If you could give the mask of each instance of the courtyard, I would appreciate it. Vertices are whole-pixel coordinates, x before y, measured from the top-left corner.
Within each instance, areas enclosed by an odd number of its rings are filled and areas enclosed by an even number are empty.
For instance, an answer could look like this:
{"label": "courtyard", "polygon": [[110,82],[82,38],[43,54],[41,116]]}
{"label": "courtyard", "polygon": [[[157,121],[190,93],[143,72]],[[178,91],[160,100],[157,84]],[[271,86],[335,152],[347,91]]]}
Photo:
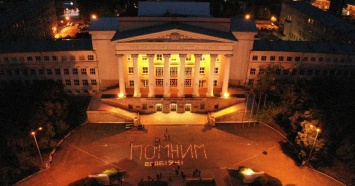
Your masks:
{"label": "courtyard", "polygon": [[[192,176],[193,171],[197,169],[201,171],[201,177],[215,179],[217,185],[241,185],[234,178],[228,175],[227,168],[236,169],[240,166],[246,166],[266,173],[281,180],[283,185],[312,185],[333,186],[342,184],[327,176],[305,167],[300,167],[290,158],[282,152],[280,144],[286,140],[278,133],[265,125],[258,126],[243,124],[218,124],[215,128],[207,125],[186,125],[182,124],[176,125],[147,125],[144,130],[126,129],[124,125],[110,124],[92,124],[88,123],[80,127],[63,141],[54,155],[51,167],[36,174],[22,181],[16,185],[67,185],[74,184],[92,174],[98,173],[110,168],[115,168],[126,170],[127,174],[124,180],[124,185],[138,185],[139,180],[150,177],[156,179],[157,174],[162,174],[162,180],[168,180],[169,175],[172,175],[172,180],[168,185],[186,185],[180,175],[175,175],[175,170],[179,167],[179,172],[183,171],[187,177]],[[170,135],[170,140],[164,138],[164,134]],[[160,138],[160,143],[156,145],[155,140]]]}

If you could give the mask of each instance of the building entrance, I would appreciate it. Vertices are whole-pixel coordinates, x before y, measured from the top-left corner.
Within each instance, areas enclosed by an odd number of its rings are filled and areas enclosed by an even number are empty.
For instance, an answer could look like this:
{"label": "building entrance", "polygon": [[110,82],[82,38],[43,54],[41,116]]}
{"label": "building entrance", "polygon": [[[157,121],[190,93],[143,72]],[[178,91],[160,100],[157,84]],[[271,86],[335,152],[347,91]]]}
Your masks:
{"label": "building entrance", "polygon": [[191,104],[185,104],[185,111],[191,111]]}
{"label": "building entrance", "polygon": [[160,104],[156,104],[156,111],[162,111],[162,105]]}
{"label": "building entrance", "polygon": [[170,104],[170,111],[176,112],[177,110],[177,104],[173,103],[175,104]]}

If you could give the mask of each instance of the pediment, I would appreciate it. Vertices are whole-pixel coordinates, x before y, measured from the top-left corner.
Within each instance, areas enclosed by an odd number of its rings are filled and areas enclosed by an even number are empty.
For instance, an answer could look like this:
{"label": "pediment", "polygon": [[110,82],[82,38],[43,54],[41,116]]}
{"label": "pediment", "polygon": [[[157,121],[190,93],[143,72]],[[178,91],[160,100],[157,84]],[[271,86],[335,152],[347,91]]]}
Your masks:
{"label": "pediment", "polygon": [[129,34],[123,33],[120,37],[120,33],[116,33],[115,37],[114,37],[111,42],[120,43],[144,42],[201,42],[201,43],[205,42],[226,43],[232,43],[237,41],[233,34],[229,33],[216,31],[209,33],[205,31],[207,33],[202,33],[177,29],[172,29],[163,31],[151,33],[143,33],[129,36]]}

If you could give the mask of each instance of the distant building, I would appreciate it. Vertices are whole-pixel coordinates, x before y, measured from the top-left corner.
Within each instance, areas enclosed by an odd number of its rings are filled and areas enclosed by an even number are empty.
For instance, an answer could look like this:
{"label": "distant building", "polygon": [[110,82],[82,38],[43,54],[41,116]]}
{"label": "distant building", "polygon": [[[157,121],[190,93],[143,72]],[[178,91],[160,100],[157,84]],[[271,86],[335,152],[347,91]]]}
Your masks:
{"label": "distant building", "polygon": [[283,40],[298,41],[325,41],[334,42],[351,43],[355,43],[355,25],[351,24],[344,20],[324,11],[313,6],[309,3],[303,2],[291,2],[287,3],[283,3],[280,16],[280,27],[284,34]]}
{"label": "distant building", "polygon": [[2,15],[0,19],[0,41],[32,40],[44,39],[48,39],[53,38],[57,30],[57,21],[55,5],[55,0],[34,0],[32,1],[28,1],[21,3],[15,8],[7,9]]}

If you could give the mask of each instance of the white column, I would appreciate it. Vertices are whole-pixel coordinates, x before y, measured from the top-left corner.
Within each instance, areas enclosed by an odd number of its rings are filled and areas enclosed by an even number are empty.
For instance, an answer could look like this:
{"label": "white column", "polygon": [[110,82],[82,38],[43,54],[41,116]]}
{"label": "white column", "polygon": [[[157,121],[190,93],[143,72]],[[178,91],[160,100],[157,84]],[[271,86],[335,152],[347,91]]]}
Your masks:
{"label": "white column", "polygon": [[155,89],[154,72],[154,58],[155,54],[147,54],[147,55],[149,62],[149,81],[148,79],[149,90],[148,97],[155,97]]}
{"label": "white column", "polygon": [[164,81],[163,79],[164,83],[164,95],[162,96],[166,97],[170,97],[170,78],[169,80],[170,74],[170,70],[169,66],[170,58],[171,54],[163,54],[164,60]]}
{"label": "white column", "polygon": [[139,75],[138,58],[138,54],[133,54],[131,55],[133,59],[133,68],[134,84],[134,95],[132,96],[136,97],[140,97],[141,96],[140,89]]}
{"label": "white column", "polygon": [[227,54],[225,55],[226,59],[224,69],[224,73],[222,89],[222,93],[221,95],[222,97],[226,95],[227,93],[228,95],[228,88],[230,69],[230,63],[231,57],[234,55],[230,54]]}
{"label": "white column", "polygon": [[200,71],[199,73],[200,69],[200,62],[202,55],[203,54],[194,54],[195,60],[194,76],[193,89],[193,96],[195,97],[199,97],[199,77]]}
{"label": "white column", "polygon": [[116,54],[116,56],[118,59],[118,68],[119,84],[119,88],[120,92],[119,93],[119,97],[125,97],[126,95],[125,86],[124,75],[123,58],[123,54]]}
{"label": "white column", "polygon": [[188,55],[184,54],[179,54],[180,62],[180,74],[178,82],[179,82],[179,86],[178,97],[184,97],[185,93],[184,88],[185,90],[185,85],[184,87],[185,81],[185,64],[186,56]]}
{"label": "white column", "polygon": [[208,82],[208,87],[206,95],[208,97],[213,97],[214,95],[213,88],[215,87],[213,86],[214,78],[215,62],[218,56],[218,54],[210,54],[210,68]]}

